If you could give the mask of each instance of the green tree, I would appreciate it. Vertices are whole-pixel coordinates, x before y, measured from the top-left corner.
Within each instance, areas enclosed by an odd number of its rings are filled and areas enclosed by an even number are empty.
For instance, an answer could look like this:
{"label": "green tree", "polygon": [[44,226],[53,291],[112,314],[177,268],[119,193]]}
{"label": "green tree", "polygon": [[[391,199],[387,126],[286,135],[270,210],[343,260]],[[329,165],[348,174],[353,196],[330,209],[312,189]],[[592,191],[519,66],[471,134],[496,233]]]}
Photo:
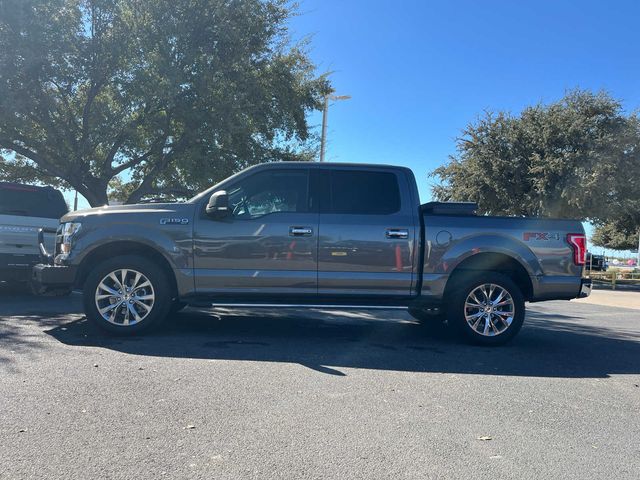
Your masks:
{"label": "green tree", "polygon": [[640,233],[640,228],[637,226],[640,225],[640,213],[634,217],[630,216],[623,218],[619,218],[597,226],[591,239],[592,243],[596,246],[617,250],[633,250],[638,248],[638,240]]}
{"label": "green tree", "polygon": [[169,194],[184,196],[206,187],[244,167],[266,161],[311,159],[316,143],[307,122],[307,113],[319,107],[330,86],[325,76],[318,76],[302,44],[291,44],[286,25],[296,9],[285,0],[0,0],[0,177],[33,182],[38,181],[75,188],[94,206],[105,204],[110,184],[131,203],[146,195]]}
{"label": "green tree", "polygon": [[457,143],[457,154],[451,157],[449,163],[436,169],[432,174],[442,182],[434,188],[434,195],[440,200],[469,200],[478,202],[482,212],[491,214],[555,216],[588,219],[603,225],[631,218],[630,230],[640,229],[640,218],[631,216],[640,196],[640,120],[636,114],[625,114],[622,105],[608,94],[577,90],[570,92],[559,101],[546,105],[541,104],[525,108],[518,117],[504,112],[495,113],[487,112],[466,128]]}

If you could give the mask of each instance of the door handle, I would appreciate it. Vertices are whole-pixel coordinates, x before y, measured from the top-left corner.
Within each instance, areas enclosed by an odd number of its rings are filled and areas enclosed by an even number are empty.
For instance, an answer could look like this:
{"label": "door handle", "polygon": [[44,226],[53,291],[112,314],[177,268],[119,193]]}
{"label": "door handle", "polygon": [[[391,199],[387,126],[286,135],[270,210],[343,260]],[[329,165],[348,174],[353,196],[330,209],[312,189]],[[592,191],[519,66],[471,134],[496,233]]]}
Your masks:
{"label": "door handle", "polygon": [[314,233],[311,227],[304,227],[292,226],[290,227],[289,228],[289,235],[292,236],[310,236]]}
{"label": "door handle", "polygon": [[408,239],[409,233],[407,229],[393,229],[391,228],[386,230],[385,234],[386,238],[391,239]]}

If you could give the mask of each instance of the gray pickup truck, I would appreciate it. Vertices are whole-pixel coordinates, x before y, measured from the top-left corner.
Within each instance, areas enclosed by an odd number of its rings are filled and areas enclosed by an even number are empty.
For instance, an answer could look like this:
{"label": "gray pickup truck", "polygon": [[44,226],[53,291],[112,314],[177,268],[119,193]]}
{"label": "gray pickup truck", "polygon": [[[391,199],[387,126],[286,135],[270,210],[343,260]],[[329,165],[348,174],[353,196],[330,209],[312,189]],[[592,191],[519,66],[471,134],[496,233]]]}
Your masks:
{"label": "gray pickup truck", "polygon": [[69,213],[61,219],[54,252],[48,255],[50,262],[33,267],[34,281],[45,289],[72,285],[83,290],[86,318],[107,331],[126,334],[138,333],[162,321],[171,313],[188,304],[211,305],[315,306],[347,308],[405,308],[420,321],[446,318],[449,325],[474,342],[489,345],[502,344],[515,336],[524,322],[525,301],[568,299],[589,295],[591,284],[582,277],[587,241],[580,221],[569,220],[476,216],[474,203],[420,203],[415,178],[409,169],[396,166],[291,162],[265,164],[248,168],[183,203],[146,204],[103,207]]}

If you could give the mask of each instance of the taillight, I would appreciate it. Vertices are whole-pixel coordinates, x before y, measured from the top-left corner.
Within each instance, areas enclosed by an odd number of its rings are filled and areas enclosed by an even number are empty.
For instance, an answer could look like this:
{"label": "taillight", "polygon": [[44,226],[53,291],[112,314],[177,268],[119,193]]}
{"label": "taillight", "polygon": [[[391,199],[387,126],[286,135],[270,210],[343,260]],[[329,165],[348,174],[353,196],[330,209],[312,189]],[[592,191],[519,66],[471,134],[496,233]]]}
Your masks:
{"label": "taillight", "polygon": [[567,235],[567,242],[572,246],[573,252],[573,260],[576,265],[585,265],[586,261],[586,255],[587,249],[586,242],[586,238],[585,234],[572,233]]}

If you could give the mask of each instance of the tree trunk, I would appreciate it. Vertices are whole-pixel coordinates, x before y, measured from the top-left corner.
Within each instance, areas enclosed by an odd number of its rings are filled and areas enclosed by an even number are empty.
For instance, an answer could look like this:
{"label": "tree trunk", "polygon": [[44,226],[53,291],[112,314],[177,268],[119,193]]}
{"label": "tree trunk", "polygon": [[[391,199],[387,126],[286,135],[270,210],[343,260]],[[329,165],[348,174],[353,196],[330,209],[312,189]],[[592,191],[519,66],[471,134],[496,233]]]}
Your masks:
{"label": "tree trunk", "polygon": [[78,186],[72,185],[79,193],[85,197],[85,198],[93,208],[108,205],[107,189],[107,185],[102,185],[101,182],[96,181],[91,183],[90,185],[82,185]]}
{"label": "tree trunk", "polygon": [[143,196],[151,192],[149,192],[142,190],[138,188],[130,194],[124,203],[127,204],[134,204],[138,203]]}

